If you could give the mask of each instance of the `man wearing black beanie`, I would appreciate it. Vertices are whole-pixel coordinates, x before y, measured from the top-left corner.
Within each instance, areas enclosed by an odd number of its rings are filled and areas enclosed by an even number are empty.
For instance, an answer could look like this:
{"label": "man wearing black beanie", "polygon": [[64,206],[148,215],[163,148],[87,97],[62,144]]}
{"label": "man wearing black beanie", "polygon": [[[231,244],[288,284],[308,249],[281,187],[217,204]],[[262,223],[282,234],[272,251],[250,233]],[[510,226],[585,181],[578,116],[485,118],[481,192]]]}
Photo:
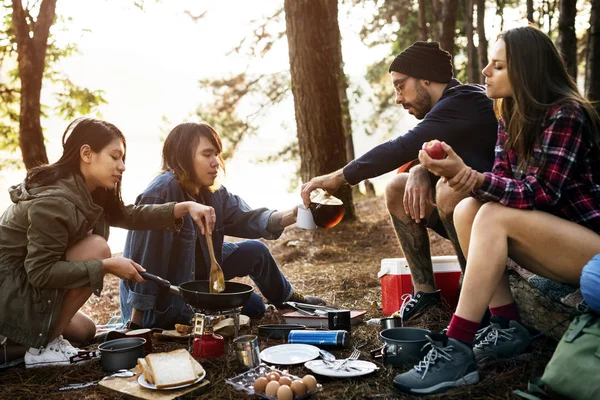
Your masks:
{"label": "man wearing black beanie", "polygon": [[450,239],[456,251],[463,271],[466,265],[455,231],[452,218],[454,207],[468,194],[453,191],[450,187],[418,164],[418,153],[424,143],[436,139],[447,143],[474,169],[480,172],[490,171],[494,160],[494,148],[497,137],[497,123],[492,104],[481,85],[462,84],[453,77],[452,59],[449,53],[441,49],[437,42],[415,42],[398,55],[390,65],[389,70],[395,93],[395,102],[421,121],[417,126],[400,136],[376,147],[336,172],[314,178],[303,185],[301,195],[306,206],[310,201],[310,192],[320,187],[333,194],[344,182],[354,185],[365,179],[372,178],[399,168],[399,172],[386,187],[386,203],[403,252],[411,271],[414,292],[403,304],[397,314],[405,321],[423,313],[428,307],[441,304],[440,292],[435,285],[427,227]]}

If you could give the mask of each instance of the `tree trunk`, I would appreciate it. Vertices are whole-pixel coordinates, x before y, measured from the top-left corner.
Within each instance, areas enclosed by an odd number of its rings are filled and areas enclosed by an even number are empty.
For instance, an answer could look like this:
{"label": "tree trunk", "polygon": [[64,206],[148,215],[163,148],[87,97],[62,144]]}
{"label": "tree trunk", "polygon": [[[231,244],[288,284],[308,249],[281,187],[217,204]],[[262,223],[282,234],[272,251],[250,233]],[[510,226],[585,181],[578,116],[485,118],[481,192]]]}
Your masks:
{"label": "tree trunk", "polygon": [[526,0],[527,18],[528,22],[531,24],[535,23],[533,15],[534,11],[533,4],[533,0]]}
{"label": "tree trunk", "polygon": [[442,31],[440,39],[440,47],[445,50],[449,52],[454,57],[454,39],[456,35],[455,31],[456,25],[457,14],[458,4],[458,0],[446,0],[444,3],[443,19],[442,26]]}
{"label": "tree trunk", "polygon": [[[292,90],[294,101],[301,166],[300,170],[302,180],[306,181],[315,176],[326,174],[343,167],[346,163],[346,150],[341,101],[340,102],[341,43],[338,22],[338,13],[337,0],[285,0],[284,4],[289,52]],[[346,213],[344,219],[355,219],[355,215],[350,186],[343,186],[335,195],[344,202]]]}
{"label": "tree trunk", "polygon": [[546,31],[547,35],[551,37],[553,30],[552,24],[553,18],[555,12],[557,7],[557,2],[560,0],[543,0],[541,6],[539,10],[538,26],[542,29],[542,28],[546,23]]}
{"label": "tree trunk", "polygon": [[578,65],[577,60],[577,39],[575,29],[575,21],[577,0],[560,0],[560,9],[558,27],[559,33],[557,41],[557,47],[562,56],[567,68],[568,73],[576,80],[577,78],[577,69]]}
{"label": "tree trunk", "polygon": [[467,70],[468,82],[473,83],[479,82],[479,72],[477,52],[474,42],[473,14],[474,12],[474,0],[465,0],[465,32],[467,40]]}
{"label": "tree trunk", "polygon": [[[488,61],[488,43],[485,32],[485,0],[477,0],[477,26],[478,43],[479,64],[481,70],[487,65]],[[484,82],[484,78],[483,74],[479,73],[479,82],[482,83]]]}
{"label": "tree trunk", "polygon": [[[600,14],[600,0],[591,0],[590,26],[588,40],[588,47],[586,67],[586,75],[585,86],[587,98],[592,101],[600,101]],[[596,108],[600,114],[600,103],[596,103]]]}
{"label": "tree trunk", "polygon": [[504,31],[504,15],[503,10],[504,12],[505,1],[503,0],[496,0],[497,7],[496,8],[496,14],[500,19],[500,32]]}
{"label": "tree trunk", "polygon": [[418,0],[418,24],[419,28],[418,41],[427,41],[428,37],[428,30],[426,22],[426,0]]}
{"label": "tree trunk", "polygon": [[444,5],[443,0],[431,0],[430,4],[432,13],[434,17],[434,20],[431,24],[431,26],[435,27],[433,30],[432,40],[440,42],[442,34],[443,28],[443,15]]}
{"label": "tree trunk", "polygon": [[[347,94],[348,84],[347,78],[344,72],[344,67],[343,60],[340,67],[339,91],[340,103],[342,110],[342,123],[344,132],[345,140],[346,162],[354,160],[355,156],[353,140],[352,120],[349,109],[349,102]],[[340,60],[342,60],[341,55],[340,53]]]}
{"label": "tree trunk", "polygon": [[43,0],[40,6],[40,10],[37,19],[29,25],[27,19],[28,14],[23,8],[21,0],[12,0],[13,15],[12,22],[17,45],[19,78],[21,83],[20,99],[19,140],[23,160],[27,170],[37,166],[48,163],[43,134],[40,120],[41,116],[41,108],[40,99],[49,31],[55,17],[56,0]]}

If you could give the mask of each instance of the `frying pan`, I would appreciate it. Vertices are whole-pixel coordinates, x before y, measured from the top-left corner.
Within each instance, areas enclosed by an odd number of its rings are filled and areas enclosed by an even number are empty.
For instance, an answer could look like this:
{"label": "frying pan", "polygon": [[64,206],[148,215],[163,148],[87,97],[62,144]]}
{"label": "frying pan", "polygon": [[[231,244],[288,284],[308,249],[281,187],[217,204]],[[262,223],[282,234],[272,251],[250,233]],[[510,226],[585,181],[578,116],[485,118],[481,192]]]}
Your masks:
{"label": "frying pan", "polygon": [[183,283],[178,286],[173,285],[167,280],[150,273],[144,272],[139,273],[144,279],[153,281],[161,287],[169,290],[169,292],[182,296],[185,302],[197,309],[201,309],[209,311],[221,311],[241,307],[248,301],[253,291],[253,287],[242,283],[225,281],[225,291],[218,293],[210,293],[208,280],[189,281]]}

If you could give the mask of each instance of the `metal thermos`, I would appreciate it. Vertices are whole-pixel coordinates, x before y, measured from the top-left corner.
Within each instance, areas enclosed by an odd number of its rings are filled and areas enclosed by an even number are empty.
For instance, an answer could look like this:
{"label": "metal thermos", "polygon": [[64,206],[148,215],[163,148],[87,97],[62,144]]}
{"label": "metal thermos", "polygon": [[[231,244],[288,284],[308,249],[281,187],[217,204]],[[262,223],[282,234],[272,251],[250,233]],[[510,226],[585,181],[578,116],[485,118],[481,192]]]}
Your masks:
{"label": "metal thermos", "polygon": [[288,343],[295,343],[308,344],[320,347],[329,347],[333,348],[336,347],[340,348],[349,346],[350,341],[350,337],[347,331],[343,330],[291,330],[288,335]]}

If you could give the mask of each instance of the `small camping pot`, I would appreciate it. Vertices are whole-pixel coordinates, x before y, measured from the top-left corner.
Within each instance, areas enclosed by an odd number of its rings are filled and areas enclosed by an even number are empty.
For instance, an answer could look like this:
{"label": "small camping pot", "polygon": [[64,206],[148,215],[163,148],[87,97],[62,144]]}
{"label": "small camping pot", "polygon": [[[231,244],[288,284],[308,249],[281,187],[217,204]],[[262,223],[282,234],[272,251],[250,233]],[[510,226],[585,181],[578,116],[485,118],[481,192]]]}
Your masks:
{"label": "small camping pot", "polygon": [[427,353],[428,349],[423,349],[423,346],[428,343],[427,335],[432,333],[428,330],[419,328],[405,327],[399,327],[382,330],[379,335],[382,342],[383,346],[370,352],[373,358],[381,358],[384,363],[396,366],[414,365],[421,361]]}
{"label": "small camping pot", "polygon": [[114,372],[123,369],[131,369],[137,365],[137,358],[144,358],[144,345],[147,341],[143,338],[135,337],[110,340],[97,346],[101,353],[101,367],[106,372]]}
{"label": "small camping pot", "polygon": [[402,319],[398,317],[388,317],[386,318],[381,318],[380,321],[381,329],[387,329],[399,327],[402,327]]}

